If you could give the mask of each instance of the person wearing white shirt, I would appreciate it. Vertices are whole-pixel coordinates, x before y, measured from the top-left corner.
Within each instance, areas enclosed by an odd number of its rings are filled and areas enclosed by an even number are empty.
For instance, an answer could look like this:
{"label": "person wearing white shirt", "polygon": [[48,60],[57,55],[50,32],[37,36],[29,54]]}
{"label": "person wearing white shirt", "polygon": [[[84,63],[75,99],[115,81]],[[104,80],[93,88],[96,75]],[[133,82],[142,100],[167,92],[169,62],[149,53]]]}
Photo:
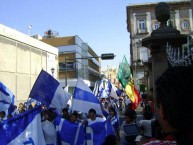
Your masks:
{"label": "person wearing white shirt", "polygon": [[99,117],[96,116],[96,111],[94,109],[90,109],[88,113],[89,118],[87,119],[88,125],[90,125],[97,122],[104,122],[105,120],[104,116],[103,118]]}

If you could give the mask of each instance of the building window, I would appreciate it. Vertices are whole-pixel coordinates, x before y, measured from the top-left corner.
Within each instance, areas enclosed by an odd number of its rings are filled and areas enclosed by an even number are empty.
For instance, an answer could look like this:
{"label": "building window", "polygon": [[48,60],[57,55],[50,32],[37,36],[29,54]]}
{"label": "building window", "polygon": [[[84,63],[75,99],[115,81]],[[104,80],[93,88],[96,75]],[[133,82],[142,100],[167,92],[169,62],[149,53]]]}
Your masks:
{"label": "building window", "polygon": [[172,28],[176,28],[174,19],[172,18],[167,21],[167,26],[171,27]]}
{"label": "building window", "polygon": [[140,19],[142,20],[138,20],[138,33],[145,33],[146,31],[146,24],[144,23],[146,23],[144,19]]}
{"label": "building window", "polygon": [[161,25],[156,23],[154,26],[154,28],[155,30],[159,28],[160,26]]}
{"label": "building window", "polygon": [[160,26],[160,22],[156,21],[158,20],[153,20],[151,23],[152,29],[155,30],[159,28]]}
{"label": "building window", "polygon": [[69,70],[75,70],[76,68],[76,63],[74,62],[67,62],[67,68],[65,67],[65,63],[59,63],[59,70],[62,71],[66,69]]}
{"label": "building window", "polygon": [[183,19],[181,22],[181,28],[184,30],[189,30],[189,21],[187,19]]}

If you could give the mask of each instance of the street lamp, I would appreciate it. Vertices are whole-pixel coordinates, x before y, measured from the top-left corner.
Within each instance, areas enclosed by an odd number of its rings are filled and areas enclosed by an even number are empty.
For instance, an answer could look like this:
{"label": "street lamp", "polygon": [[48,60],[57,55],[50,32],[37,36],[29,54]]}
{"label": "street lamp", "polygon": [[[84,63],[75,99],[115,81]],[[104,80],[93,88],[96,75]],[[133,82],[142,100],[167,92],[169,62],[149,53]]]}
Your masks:
{"label": "street lamp", "polygon": [[52,75],[53,77],[54,75],[54,71],[56,70],[52,67],[51,69]]}
{"label": "street lamp", "polygon": [[70,59],[66,59],[65,57],[65,86],[67,86],[67,61],[70,60],[84,59],[100,58],[103,60],[107,60],[114,59],[115,55],[112,53],[107,53],[105,54],[101,54],[101,56],[91,57],[85,57]]}

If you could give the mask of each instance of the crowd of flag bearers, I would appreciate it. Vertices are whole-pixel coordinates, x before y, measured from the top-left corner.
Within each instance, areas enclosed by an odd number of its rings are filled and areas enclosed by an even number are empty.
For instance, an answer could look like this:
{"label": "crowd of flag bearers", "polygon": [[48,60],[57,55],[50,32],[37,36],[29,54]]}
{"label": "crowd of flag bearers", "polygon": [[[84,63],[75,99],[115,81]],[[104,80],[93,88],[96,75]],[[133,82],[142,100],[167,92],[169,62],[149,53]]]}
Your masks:
{"label": "crowd of flag bearers", "polygon": [[[174,145],[178,142],[180,144],[192,144],[192,128],[190,128],[189,132],[184,132],[184,129],[176,126],[177,130],[173,130],[165,117],[162,113],[164,113],[161,107],[157,106],[158,111],[161,121],[156,120],[154,112],[154,104],[155,104],[152,87],[148,92],[143,93],[140,98],[138,90],[134,86],[132,76],[125,56],[119,68],[118,75],[119,81],[124,89],[121,91],[117,88],[107,79],[102,79],[100,83],[96,83],[93,92],[89,88],[82,79],[77,79],[75,90],[73,95],[69,94],[60,84],[60,83],[44,70],[41,71],[29,95],[28,100],[24,103],[20,103],[18,107],[14,104],[15,100],[14,94],[0,81],[0,145],[117,145],[120,140],[120,130],[124,132],[122,140],[123,145],[137,145],[141,144],[150,145],[161,145],[163,144]],[[186,85],[186,83],[181,80],[186,80],[189,84],[184,89],[191,90],[190,84],[193,80],[185,79],[187,71],[192,78],[193,67],[187,68],[179,67],[166,70],[166,75],[168,75],[168,82],[163,83],[171,83],[174,88],[169,87],[165,88],[165,84],[162,84],[166,76],[160,78],[157,83],[158,87],[156,91],[159,103],[161,104],[168,100],[171,104],[176,101],[171,101],[167,99],[169,95],[165,95],[159,87],[171,90],[172,95],[181,98],[181,95],[173,94],[174,90],[184,93],[184,91],[178,89],[180,83],[176,85],[175,81],[177,79]],[[140,101],[141,103],[142,110],[141,114],[137,114],[135,111]],[[124,115],[124,121],[120,124],[119,114]],[[185,105],[186,111],[190,110],[191,105]],[[184,79],[180,79],[181,73],[182,69]],[[176,74],[177,72],[178,77],[174,78],[172,73]],[[186,127],[185,130],[189,129],[185,123],[181,125]],[[184,122],[191,122],[184,117]],[[165,101],[159,99],[165,96]],[[177,105],[181,107],[180,100]],[[171,135],[171,130],[176,131]],[[185,94],[191,99],[191,95]],[[171,111],[170,115],[176,115]],[[182,134],[185,139],[178,135]],[[174,124],[180,120],[175,120]],[[188,119],[189,115],[190,114],[186,114]],[[165,122],[168,124],[164,126]],[[172,99],[176,99],[174,96]],[[165,107],[171,107],[166,105]],[[167,117],[171,119],[168,115]]]}
{"label": "crowd of flag bearers", "polygon": [[[24,104],[20,103],[18,109],[14,102],[14,94],[0,81],[0,135],[3,140],[0,140],[0,145],[17,145],[21,144],[46,145],[116,145],[120,140],[120,130],[124,130],[123,144],[125,145],[136,144],[136,139],[141,133],[143,131],[145,140],[153,136],[152,130],[153,114],[152,108],[150,105],[150,100],[147,94],[143,94],[142,100],[143,112],[143,119],[137,122],[137,115],[135,110],[140,102],[141,98],[132,81],[132,75],[126,73],[130,73],[130,69],[124,69],[128,68],[126,58],[124,58],[122,64],[119,69],[118,78],[125,90],[120,90],[111,83],[109,79],[103,78],[100,82],[96,82],[95,87],[92,92],[82,79],[78,79],[76,85],[73,95],[69,94],[60,84],[60,83],[44,70],[41,71],[29,95],[29,99]],[[120,125],[119,114],[124,115],[125,121]],[[150,108],[150,112],[146,109],[149,104]]]}
{"label": "crowd of flag bearers", "polygon": [[[0,145],[16,145],[20,144],[49,145],[98,145],[117,144],[120,140],[120,131],[121,127],[119,119],[119,113],[125,114],[126,121],[123,124],[126,125],[132,123],[136,117],[135,110],[140,101],[139,93],[137,91],[134,87],[131,74],[127,74],[123,71],[130,72],[130,69],[124,70],[127,64],[126,58],[124,57],[122,64],[119,71],[118,78],[125,90],[126,91],[120,90],[111,83],[109,79],[103,78],[100,82],[96,83],[93,91],[86,85],[82,79],[78,79],[76,85],[73,95],[69,94],[61,85],[60,83],[44,70],[41,71],[29,95],[28,100],[24,103],[20,103],[18,108],[14,103],[15,95],[0,81],[0,136],[4,139],[0,141]],[[129,143],[125,135],[124,140],[125,145]],[[127,121],[128,116],[130,118],[130,122]],[[129,75],[129,80],[127,75]]]}
{"label": "crowd of flag bearers", "polygon": [[43,70],[42,69],[30,93],[29,98],[26,103],[20,103],[18,109],[14,102],[14,96],[3,83],[1,83],[0,100],[1,109],[0,120],[1,118],[0,127],[0,136],[4,139],[0,141],[1,145],[31,144],[38,145],[55,145],[59,144],[64,145],[79,145],[83,144],[92,145],[100,145],[105,144],[106,140],[105,139],[110,136],[119,140],[120,138],[119,130],[120,128],[118,112],[118,103],[116,99],[110,96],[111,90],[104,90],[108,93],[106,97],[99,96],[95,96],[88,86],[84,82],[82,79],[78,79],[77,82],[72,99],[70,94],[63,89],[58,82],[53,77]]}

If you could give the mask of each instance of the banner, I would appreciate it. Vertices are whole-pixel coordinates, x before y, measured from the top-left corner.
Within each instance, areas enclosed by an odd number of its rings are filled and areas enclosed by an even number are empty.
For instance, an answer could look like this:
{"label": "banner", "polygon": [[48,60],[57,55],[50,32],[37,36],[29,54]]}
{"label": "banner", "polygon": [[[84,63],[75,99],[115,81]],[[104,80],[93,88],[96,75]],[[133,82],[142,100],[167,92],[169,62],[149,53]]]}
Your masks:
{"label": "banner", "polygon": [[40,114],[41,110],[41,106],[39,106],[34,108],[33,108],[30,110],[18,115],[14,117],[4,121],[1,123],[0,124],[0,137],[1,137],[0,141],[0,145],[29,145],[27,144],[34,145],[43,145],[47,144],[45,142],[41,124],[41,118]]}

